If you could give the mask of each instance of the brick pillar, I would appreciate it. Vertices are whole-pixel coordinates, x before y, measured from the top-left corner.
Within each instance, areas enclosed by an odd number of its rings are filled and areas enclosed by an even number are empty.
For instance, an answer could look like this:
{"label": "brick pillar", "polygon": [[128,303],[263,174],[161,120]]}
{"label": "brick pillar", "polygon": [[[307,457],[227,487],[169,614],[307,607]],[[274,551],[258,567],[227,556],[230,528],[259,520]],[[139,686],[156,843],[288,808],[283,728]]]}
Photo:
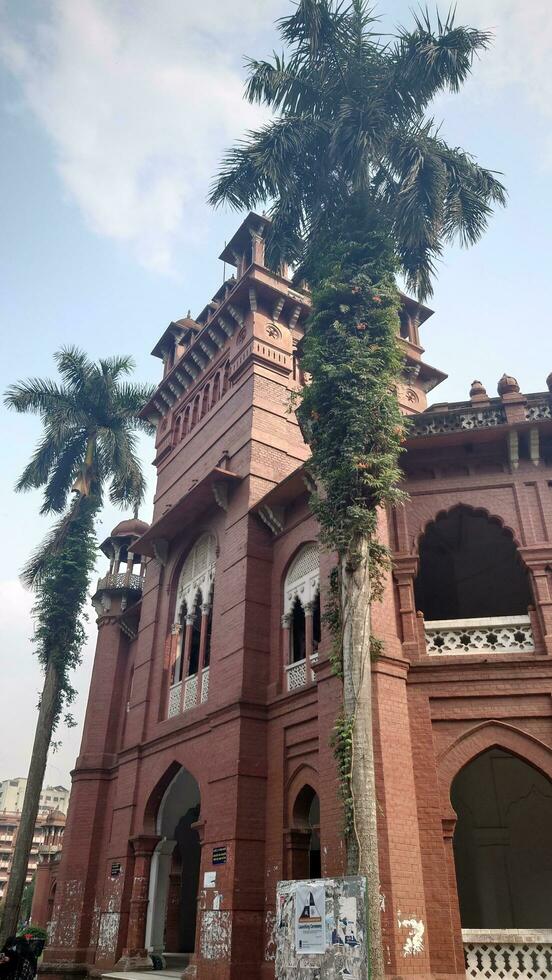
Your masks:
{"label": "brick pillar", "polygon": [[411,660],[417,659],[420,654],[419,643],[419,633],[414,594],[414,581],[417,574],[419,561],[416,556],[408,555],[398,555],[393,557],[393,575],[397,586],[398,602],[398,609],[401,625],[403,654]]}
{"label": "brick pillar", "polygon": [[145,938],[147,915],[151,862],[153,853],[161,838],[156,835],[144,835],[131,838],[131,842],[134,853],[134,862],[132,886],[126,945],[121,958],[114,969],[127,971],[149,965],[150,961],[145,946]]}
{"label": "brick pillar", "polygon": [[309,858],[311,835],[311,830],[290,829],[284,830],[284,840],[286,871],[286,876],[290,879],[305,879],[309,877]]}
{"label": "brick pillar", "polygon": [[520,548],[520,553],[531,573],[533,581],[536,610],[542,630],[545,649],[547,654],[552,654],[552,583],[549,569],[552,564],[552,548],[548,547]]}
{"label": "brick pillar", "polygon": [[[428,928],[414,772],[407,685],[409,662],[405,658],[397,629],[396,598],[391,577],[387,574],[381,602],[373,603],[371,631],[383,642],[383,655],[373,662],[373,714],[378,812],[380,879],[384,906],[382,920],[386,971],[392,975],[428,977],[430,973],[427,932]],[[379,536],[383,543],[389,543],[387,514],[380,512]]]}

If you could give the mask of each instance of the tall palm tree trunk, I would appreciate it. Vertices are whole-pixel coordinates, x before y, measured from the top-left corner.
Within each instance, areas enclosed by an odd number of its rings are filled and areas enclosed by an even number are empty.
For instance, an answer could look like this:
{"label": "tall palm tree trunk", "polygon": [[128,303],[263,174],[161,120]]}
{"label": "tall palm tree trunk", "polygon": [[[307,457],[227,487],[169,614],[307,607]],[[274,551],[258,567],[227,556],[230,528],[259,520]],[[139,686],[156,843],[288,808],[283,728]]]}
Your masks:
{"label": "tall palm tree trunk", "polygon": [[344,709],[346,718],[352,720],[351,790],[353,810],[353,832],[348,835],[347,856],[347,873],[365,875],[367,882],[367,908],[369,980],[383,980],[385,973],[381,926],[377,820],[373,735],[370,644],[370,595],[369,540],[367,536],[361,536],[344,560],[342,566],[343,654]]}
{"label": "tall palm tree trunk", "polygon": [[8,937],[16,933],[20,907],[24,890],[29,859],[39,807],[41,792],[45,774],[48,753],[54,724],[59,704],[59,674],[54,664],[50,662],[46,671],[35,734],[22,811],[13,857],[4,911],[0,928],[0,948]]}

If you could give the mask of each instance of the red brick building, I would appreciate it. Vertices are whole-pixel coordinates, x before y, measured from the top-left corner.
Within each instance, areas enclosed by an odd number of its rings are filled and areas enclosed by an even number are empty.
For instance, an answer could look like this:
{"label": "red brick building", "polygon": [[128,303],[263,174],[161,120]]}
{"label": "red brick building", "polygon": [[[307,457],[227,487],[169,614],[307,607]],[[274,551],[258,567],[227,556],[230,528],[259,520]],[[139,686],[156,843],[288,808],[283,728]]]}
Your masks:
{"label": "red brick building", "polygon": [[[309,306],[308,294],[264,266],[265,219],[250,214],[220,257],[237,268],[197,318],[171,322],[152,353],[163,360],[163,378],[145,414],[157,420],[156,463],[158,478],[152,525],[124,520],[102,546],[111,566],[96,592],[99,638],[80,755],[76,765],[63,854],[58,876],[49,969],[77,973],[145,963],[146,952],[186,954],[199,980],[272,978],[275,888],[279,878],[340,875],[343,868],[342,818],[330,737],[341,695],[329,661],[329,640],[320,619],[333,558],[318,551],[316,526],[309,509],[308,453],[289,402],[303,381],[297,352]],[[389,977],[457,979],[467,975],[508,977],[531,961],[538,977],[552,964],[552,746],[552,413],[550,391],[524,396],[514,378],[502,377],[494,398],[476,381],[466,402],[427,406],[427,395],[445,376],[424,362],[420,336],[432,311],[405,299],[398,329],[406,360],[400,403],[414,418],[403,462],[408,503],[381,518],[381,535],[391,546],[395,562],[383,602],[374,609],[375,631],[384,641],[384,655],[373,663],[383,921]],[[493,936],[491,955],[478,929]]]}

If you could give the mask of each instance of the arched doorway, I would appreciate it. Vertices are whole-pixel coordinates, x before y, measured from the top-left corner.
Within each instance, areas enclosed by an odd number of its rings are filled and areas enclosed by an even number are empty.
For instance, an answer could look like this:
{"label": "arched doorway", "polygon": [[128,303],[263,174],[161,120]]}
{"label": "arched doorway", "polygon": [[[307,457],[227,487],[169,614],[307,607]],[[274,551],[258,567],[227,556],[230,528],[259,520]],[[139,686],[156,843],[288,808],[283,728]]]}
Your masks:
{"label": "arched doorway", "polygon": [[156,830],[161,839],[153,854],[150,878],[146,946],[153,953],[185,954],[194,952],[200,860],[200,841],[198,832],[194,825],[199,818],[200,806],[200,794],[197,782],[187,770],[182,767],[173,778],[160,803],[156,821]]}
{"label": "arched doorway", "polygon": [[415,584],[416,608],[422,612],[426,621],[452,620],[526,615],[532,599],[527,571],[520,559],[511,533],[485,513],[460,505],[440,515],[427,527],[419,546],[419,571]]}
{"label": "arched doorway", "polygon": [[452,783],[451,800],[458,817],[453,842],[462,929],[552,929],[552,782],[535,768],[511,753],[498,748],[493,748],[476,757],[459,772]]}
{"label": "arched doorway", "polygon": [[293,830],[292,832],[293,844],[291,860],[291,869],[292,877],[296,879],[321,878],[320,810],[319,797],[311,785],[305,785],[299,792],[295,800],[292,813]]}

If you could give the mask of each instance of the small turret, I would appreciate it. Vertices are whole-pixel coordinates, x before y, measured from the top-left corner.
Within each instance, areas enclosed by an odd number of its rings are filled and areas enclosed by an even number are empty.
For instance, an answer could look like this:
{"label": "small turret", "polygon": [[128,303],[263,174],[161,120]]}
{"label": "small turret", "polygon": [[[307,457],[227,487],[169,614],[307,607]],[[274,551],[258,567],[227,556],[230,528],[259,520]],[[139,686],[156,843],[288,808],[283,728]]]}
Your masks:
{"label": "small turret", "polygon": [[137,601],[141,594],[145,569],[145,559],[134,555],[132,548],[134,544],[150,527],[147,523],[136,518],[132,518],[120,522],[99,547],[110,561],[109,573],[98,581],[97,589],[92,601],[98,615],[104,615],[110,611],[114,600],[118,604],[113,613],[123,612],[129,604]]}

